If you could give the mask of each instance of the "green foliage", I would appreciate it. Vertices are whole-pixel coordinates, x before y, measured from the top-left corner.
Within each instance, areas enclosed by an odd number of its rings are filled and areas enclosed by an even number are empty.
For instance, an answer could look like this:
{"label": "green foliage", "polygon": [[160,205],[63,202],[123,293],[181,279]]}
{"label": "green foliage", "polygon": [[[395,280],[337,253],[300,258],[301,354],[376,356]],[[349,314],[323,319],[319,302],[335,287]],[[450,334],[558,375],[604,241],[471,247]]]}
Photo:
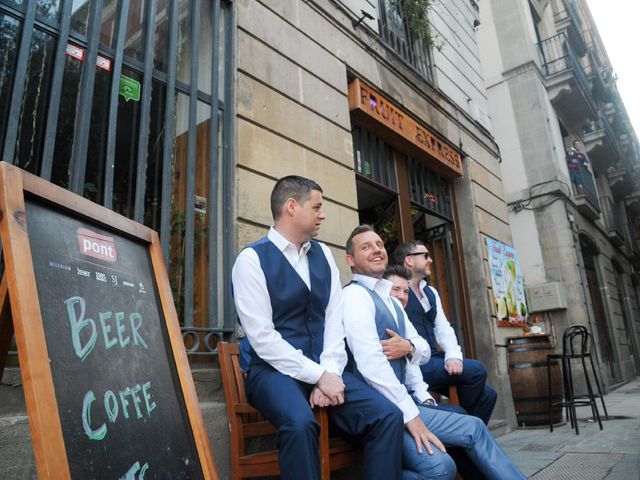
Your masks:
{"label": "green foliage", "polygon": [[404,12],[404,18],[409,32],[412,38],[416,40],[421,39],[429,46],[441,51],[445,45],[438,36],[433,33],[428,17],[428,12],[433,6],[434,0],[389,0],[391,6],[400,12]]}

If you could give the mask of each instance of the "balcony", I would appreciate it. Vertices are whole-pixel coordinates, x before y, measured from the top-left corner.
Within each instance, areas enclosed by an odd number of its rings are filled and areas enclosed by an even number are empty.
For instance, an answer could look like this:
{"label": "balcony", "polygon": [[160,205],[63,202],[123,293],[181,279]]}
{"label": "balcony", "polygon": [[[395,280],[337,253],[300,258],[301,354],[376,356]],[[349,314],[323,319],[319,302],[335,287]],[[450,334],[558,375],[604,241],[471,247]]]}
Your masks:
{"label": "balcony", "polygon": [[554,20],[557,32],[565,33],[575,52],[579,56],[584,55],[587,51],[588,46],[582,33],[582,22],[579,16],[573,0],[564,0],[562,3],[566,9],[554,14]]}
{"label": "balcony", "polygon": [[625,243],[625,231],[623,222],[617,206],[611,197],[606,196],[601,199],[603,208],[605,226],[608,234],[609,240],[615,245],[620,246]]}
{"label": "balcony", "polygon": [[432,62],[428,42],[426,38],[419,37],[412,35],[409,26],[411,22],[408,17],[401,2],[393,2],[390,0],[379,0],[379,20],[378,18],[380,36],[384,44],[399,56],[429,82],[433,82],[432,70],[431,69]]}
{"label": "balcony", "polygon": [[638,175],[634,168],[629,166],[626,162],[621,162],[606,171],[606,175],[609,182],[610,188],[614,199],[619,200],[624,198],[632,193],[633,191],[638,189]]}
{"label": "balcony", "polygon": [[584,123],[584,119],[596,116],[598,111],[588,78],[578,57],[564,33],[561,33],[542,41],[538,45],[543,73],[545,77],[545,85],[554,106],[566,119],[570,126],[579,127]]}
{"label": "balcony", "polygon": [[580,164],[580,169],[572,179],[575,202],[578,211],[588,218],[592,220],[599,218],[601,210],[598,199],[598,195],[593,176],[589,170],[584,166]]}
{"label": "balcony", "polygon": [[622,157],[620,154],[615,132],[606,115],[601,112],[595,119],[587,122],[583,127],[583,141],[585,149],[593,168],[594,172],[603,172],[618,163]]}

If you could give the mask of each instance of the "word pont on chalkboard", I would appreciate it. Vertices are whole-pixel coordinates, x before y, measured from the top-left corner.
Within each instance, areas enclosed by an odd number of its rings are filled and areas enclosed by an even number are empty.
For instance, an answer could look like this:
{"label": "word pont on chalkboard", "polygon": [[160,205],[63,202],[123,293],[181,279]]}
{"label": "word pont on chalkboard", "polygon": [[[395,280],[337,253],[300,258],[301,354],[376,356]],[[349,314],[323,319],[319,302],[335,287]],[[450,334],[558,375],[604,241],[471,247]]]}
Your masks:
{"label": "word pont on chalkboard", "polygon": [[0,161],[0,232],[5,269],[0,288],[0,379],[11,338],[15,334],[38,474],[40,478],[138,480],[193,480],[218,478],[187,360],[158,237],[154,231],[9,164]]}

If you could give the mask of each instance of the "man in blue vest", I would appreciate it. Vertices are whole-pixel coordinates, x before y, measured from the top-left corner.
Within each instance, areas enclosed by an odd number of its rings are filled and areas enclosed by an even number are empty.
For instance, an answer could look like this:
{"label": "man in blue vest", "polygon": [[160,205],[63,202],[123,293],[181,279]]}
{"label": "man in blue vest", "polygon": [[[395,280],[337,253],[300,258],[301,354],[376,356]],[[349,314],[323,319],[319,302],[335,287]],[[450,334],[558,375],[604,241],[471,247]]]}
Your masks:
{"label": "man in blue vest", "polygon": [[[369,225],[361,225],[352,232],[346,244],[347,262],[354,274],[352,282],[344,288],[344,321],[347,343],[355,361],[356,372],[371,385],[400,408],[403,414],[406,430],[403,442],[403,480],[452,480],[456,474],[455,464],[442,445],[462,448],[484,478],[495,480],[520,480],[526,478],[506,455],[483,422],[475,417],[448,411],[426,408],[427,388],[417,364],[429,359],[430,349],[409,321],[399,302],[391,296],[392,283],[382,278],[388,261],[383,241]],[[398,357],[398,351],[404,351],[404,356]]]}
{"label": "man in blue vest", "polygon": [[344,343],[343,302],[338,270],[328,247],[314,240],[325,217],[322,207],[322,188],[314,181],[298,176],[287,176],[277,182],[271,194],[271,210],[275,223],[266,236],[241,251],[234,265],[232,275],[234,298],[239,319],[246,333],[240,349],[245,353],[243,368],[247,373],[245,387],[249,402],[277,428],[281,478],[295,480],[314,480],[320,478],[318,447],[319,426],[315,420],[311,409],[315,406],[327,406],[331,426],[348,439],[362,444],[364,451],[364,479],[399,480],[401,474],[402,414],[395,406],[359,378],[343,370],[347,360]]}
{"label": "man in blue vest", "polygon": [[486,383],[487,373],[485,366],[481,362],[471,359],[464,359],[454,331],[443,312],[441,301],[437,291],[427,283],[427,278],[430,274],[433,261],[427,248],[422,241],[409,241],[398,246],[393,253],[394,262],[408,268],[412,274],[408,303],[405,309],[409,319],[420,335],[428,341],[432,351],[431,360],[420,367],[425,381],[431,390],[446,395],[449,385],[456,385],[460,404],[469,414],[478,417],[488,424],[497,400],[497,395],[494,389]]}

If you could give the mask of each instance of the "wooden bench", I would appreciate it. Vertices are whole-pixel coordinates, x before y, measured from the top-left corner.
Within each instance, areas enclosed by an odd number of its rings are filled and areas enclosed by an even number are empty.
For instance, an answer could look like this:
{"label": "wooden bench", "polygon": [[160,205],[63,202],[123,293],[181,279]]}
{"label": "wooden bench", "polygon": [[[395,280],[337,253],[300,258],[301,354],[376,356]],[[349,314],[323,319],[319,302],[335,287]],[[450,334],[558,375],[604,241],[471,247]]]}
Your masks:
{"label": "wooden bench", "polygon": [[[255,453],[246,454],[246,441],[251,438],[270,436],[276,434],[276,429],[257,412],[247,401],[244,388],[244,376],[240,368],[239,355],[239,347],[237,343],[219,342],[218,349],[220,366],[227,411],[230,434],[230,467],[232,480],[239,480],[245,478],[279,475],[278,450],[272,450]],[[331,471],[341,469],[361,460],[362,450],[337,438],[329,438],[328,414],[325,408],[315,408],[314,414],[320,426],[319,451],[322,480],[329,480]]]}

